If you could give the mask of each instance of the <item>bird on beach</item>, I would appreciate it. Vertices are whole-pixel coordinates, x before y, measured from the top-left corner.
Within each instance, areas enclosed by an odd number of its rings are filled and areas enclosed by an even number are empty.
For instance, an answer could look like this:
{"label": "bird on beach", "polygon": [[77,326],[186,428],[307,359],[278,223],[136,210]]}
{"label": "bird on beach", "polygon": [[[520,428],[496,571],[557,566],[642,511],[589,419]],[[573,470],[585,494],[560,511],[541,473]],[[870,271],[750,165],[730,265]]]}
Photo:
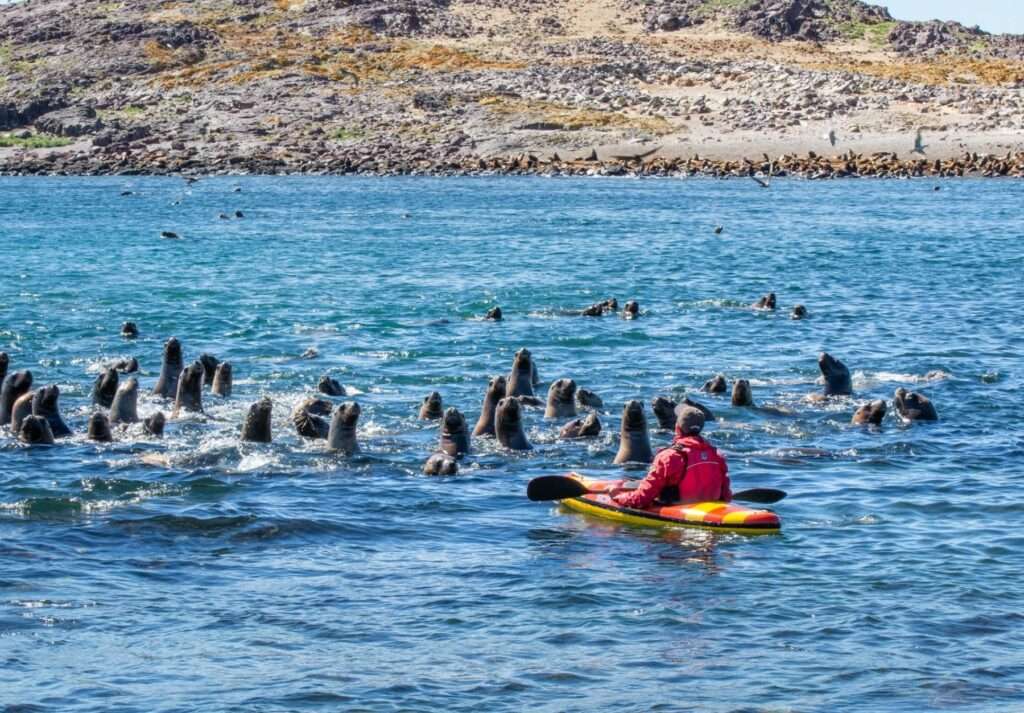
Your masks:
{"label": "bird on beach", "polygon": [[836,132],[834,128],[832,128],[825,137],[830,143],[832,147],[835,147],[837,143],[837,137]]}
{"label": "bird on beach", "polygon": [[914,148],[912,152],[918,154],[925,155],[925,151],[926,145],[924,144],[921,129],[918,129],[916,133]]}

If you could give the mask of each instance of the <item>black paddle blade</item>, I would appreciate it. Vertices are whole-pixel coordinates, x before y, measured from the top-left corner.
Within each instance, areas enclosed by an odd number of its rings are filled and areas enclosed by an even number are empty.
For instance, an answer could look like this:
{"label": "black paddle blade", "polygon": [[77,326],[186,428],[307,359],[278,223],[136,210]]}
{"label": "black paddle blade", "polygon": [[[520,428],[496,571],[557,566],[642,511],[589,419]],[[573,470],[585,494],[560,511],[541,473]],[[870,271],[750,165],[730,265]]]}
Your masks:
{"label": "black paddle blade", "polygon": [[788,496],[786,492],[780,490],[764,488],[756,488],[742,491],[733,494],[733,500],[739,500],[763,504],[769,504],[777,502]]}
{"label": "black paddle blade", "polygon": [[576,480],[566,476],[553,475],[534,478],[528,483],[527,496],[532,501],[551,501],[581,496],[589,492],[583,484]]}

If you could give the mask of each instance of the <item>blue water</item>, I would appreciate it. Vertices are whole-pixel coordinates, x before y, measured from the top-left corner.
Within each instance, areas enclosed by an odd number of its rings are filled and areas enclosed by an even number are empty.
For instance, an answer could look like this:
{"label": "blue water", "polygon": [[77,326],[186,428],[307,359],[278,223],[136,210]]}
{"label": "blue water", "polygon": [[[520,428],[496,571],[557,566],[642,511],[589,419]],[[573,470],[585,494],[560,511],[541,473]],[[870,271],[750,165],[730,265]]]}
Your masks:
{"label": "blue water", "polygon": [[[54,448],[27,448],[0,434],[0,705],[16,711],[567,711],[830,711],[1013,710],[1024,708],[1024,538],[1021,534],[1024,439],[1020,418],[1024,183],[1003,182],[775,182],[766,192],[752,182],[504,179],[227,178],[200,180],[111,178],[0,180],[0,349],[41,384],[59,383],[65,416],[79,436]],[[708,431],[729,457],[735,488],[782,487],[782,535],[759,537],[616,526],[525,499],[529,478],[574,469],[611,477],[622,403],[693,392],[717,372],[751,379],[759,409],[733,408],[724,397],[700,397],[720,418]],[[435,388],[474,423],[489,375],[507,372],[514,351],[525,345],[535,353],[543,385],[564,375],[604,397],[603,434],[596,442],[563,442],[538,410],[525,416],[534,452],[513,455],[479,438],[455,479],[421,476],[437,427],[415,419],[419,401]],[[205,350],[234,363],[236,392],[227,402],[206,395],[207,414],[171,421],[163,442],[129,431],[107,446],[84,440],[92,379],[105,361],[137,355],[144,392],[156,381],[164,339],[180,338],[189,361]],[[324,372],[339,378],[361,405],[361,455],[345,459],[295,435],[287,415]],[[942,420],[906,427],[890,415],[879,430],[848,425],[857,403],[890,395],[900,385],[930,396]],[[821,349],[843,359],[854,373],[855,398],[813,403]],[[249,404],[264,394],[274,401],[274,444],[240,444],[238,430]],[[562,313],[609,296],[640,300],[642,319],[582,318]],[[778,313],[758,313],[745,306],[771,289],[780,296]],[[127,343],[117,333],[126,318],[138,322],[142,337]],[[507,315],[498,325],[478,319],[494,303]],[[143,416],[170,405],[144,393]],[[808,305],[809,320],[787,319],[796,302]],[[656,448],[669,438],[651,425]]]}

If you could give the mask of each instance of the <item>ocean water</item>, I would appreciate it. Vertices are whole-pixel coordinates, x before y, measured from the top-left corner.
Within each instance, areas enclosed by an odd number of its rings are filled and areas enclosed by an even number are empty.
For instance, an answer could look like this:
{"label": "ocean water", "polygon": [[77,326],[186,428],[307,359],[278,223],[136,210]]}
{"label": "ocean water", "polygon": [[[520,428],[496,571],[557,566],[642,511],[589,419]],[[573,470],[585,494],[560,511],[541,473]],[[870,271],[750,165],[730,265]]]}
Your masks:
{"label": "ocean water", "polygon": [[[1017,182],[775,181],[767,191],[746,180],[221,178],[198,181],[124,177],[0,179],[0,347],[39,384],[59,383],[64,414],[77,435],[53,448],[26,448],[0,433],[0,706],[9,711],[833,711],[1024,710],[1024,589],[1022,371],[1024,184]],[[669,442],[649,411],[652,397],[695,395],[719,416],[707,433],[729,458],[734,488],[781,487],[782,534],[762,537],[616,526],[525,499],[530,478],[574,469],[611,478],[622,404],[633,397],[646,403],[655,448]],[[537,409],[525,415],[533,452],[512,454],[478,438],[456,478],[426,477],[419,472],[437,437],[437,424],[416,420],[421,397],[436,389],[474,424],[489,376],[507,372],[515,349],[533,351],[543,384],[565,376],[603,396],[603,435],[591,442],[563,442]],[[207,351],[234,364],[233,398],[204,397],[207,414],[170,421],[163,441],[128,431],[106,446],[84,440],[92,380],[103,363],[124,355],[140,359],[143,416],[170,405],[148,394],[159,372],[162,343],[172,334],[182,341],[187,362]],[[361,454],[347,459],[297,437],[287,416],[325,372],[340,380],[361,407]],[[940,412],[938,423],[903,425],[890,413],[880,429],[850,426],[855,405],[903,387],[922,391]],[[823,349],[843,360],[854,374],[855,397],[818,403],[817,354]],[[274,401],[273,444],[240,444],[239,427],[249,404],[265,394]],[[756,410],[695,390],[718,372],[752,380]],[[585,318],[566,313],[610,296],[640,301],[641,319]],[[746,306],[771,289],[779,296],[777,313],[757,312]],[[139,323],[140,339],[123,341],[118,327],[127,318]],[[478,318],[496,303],[506,312],[501,324]],[[808,320],[787,318],[794,303],[807,305]]]}

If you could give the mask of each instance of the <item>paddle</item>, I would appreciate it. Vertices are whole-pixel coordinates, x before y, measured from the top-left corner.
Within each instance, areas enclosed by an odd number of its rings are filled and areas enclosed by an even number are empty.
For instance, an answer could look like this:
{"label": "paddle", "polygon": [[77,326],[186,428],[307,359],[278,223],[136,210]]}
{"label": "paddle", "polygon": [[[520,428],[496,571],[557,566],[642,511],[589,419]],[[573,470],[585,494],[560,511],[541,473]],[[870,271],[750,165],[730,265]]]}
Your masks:
{"label": "paddle", "polygon": [[[590,493],[604,493],[606,489],[590,489],[574,478],[557,475],[536,477],[529,482],[527,493],[529,499],[533,501],[549,501],[577,497]],[[787,495],[784,491],[764,488],[756,488],[742,491],[733,494],[733,500],[739,500],[763,504],[770,504],[780,501]]]}

